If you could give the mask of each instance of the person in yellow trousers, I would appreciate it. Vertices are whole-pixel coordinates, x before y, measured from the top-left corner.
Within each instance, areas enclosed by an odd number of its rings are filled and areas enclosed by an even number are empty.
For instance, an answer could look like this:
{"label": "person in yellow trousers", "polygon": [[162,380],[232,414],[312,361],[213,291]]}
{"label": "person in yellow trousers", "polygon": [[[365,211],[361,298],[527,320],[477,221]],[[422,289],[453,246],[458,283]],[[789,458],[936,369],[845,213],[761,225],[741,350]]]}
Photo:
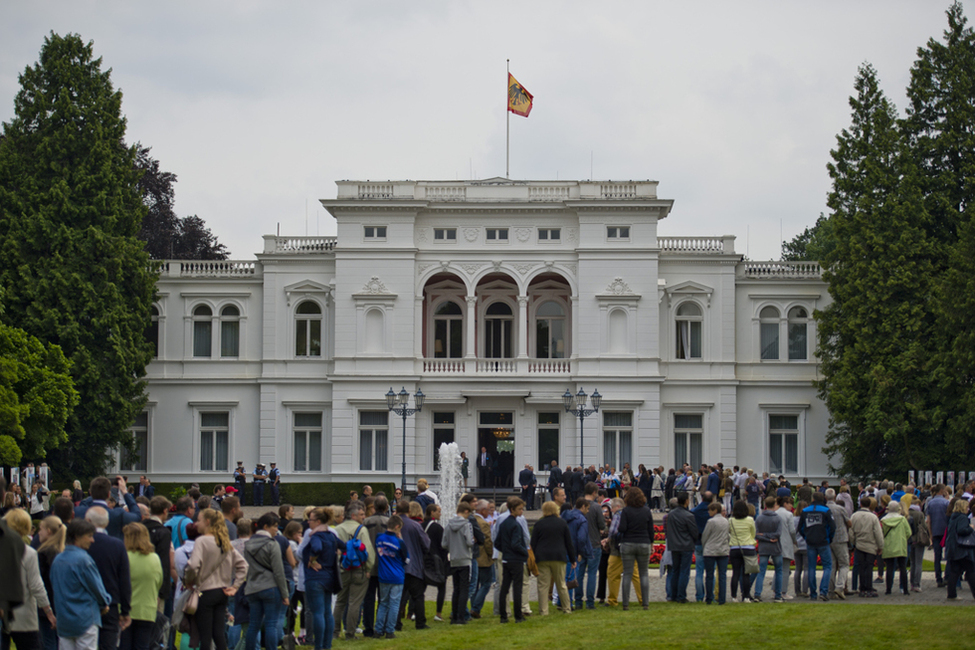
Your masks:
{"label": "person in yellow trousers", "polygon": [[[607,604],[612,607],[617,607],[623,573],[623,563],[619,544],[616,540],[622,510],[625,506],[624,500],[617,497],[610,501],[610,506],[613,517],[608,537],[602,541],[610,554],[607,569]],[[640,583],[639,568],[635,564],[631,579],[638,602],[644,602]]]}

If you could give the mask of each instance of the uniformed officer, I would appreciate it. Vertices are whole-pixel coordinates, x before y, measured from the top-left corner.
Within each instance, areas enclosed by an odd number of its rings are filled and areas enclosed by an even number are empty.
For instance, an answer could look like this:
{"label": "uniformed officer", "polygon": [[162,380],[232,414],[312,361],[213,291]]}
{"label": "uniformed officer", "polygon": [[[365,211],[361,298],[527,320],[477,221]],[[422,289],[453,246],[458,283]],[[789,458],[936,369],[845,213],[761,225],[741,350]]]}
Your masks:
{"label": "uniformed officer", "polygon": [[254,484],[254,506],[263,506],[264,487],[268,478],[268,473],[263,463],[258,463],[253,474]]}
{"label": "uniformed officer", "polygon": [[281,474],[279,469],[276,466],[276,462],[271,462],[270,465],[269,477],[272,502],[274,506],[280,506],[280,478]]}
{"label": "uniformed officer", "polygon": [[238,498],[244,503],[245,496],[246,474],[246,470],[242,461],[237,461],[237,467],[234,472],[233,476]]}

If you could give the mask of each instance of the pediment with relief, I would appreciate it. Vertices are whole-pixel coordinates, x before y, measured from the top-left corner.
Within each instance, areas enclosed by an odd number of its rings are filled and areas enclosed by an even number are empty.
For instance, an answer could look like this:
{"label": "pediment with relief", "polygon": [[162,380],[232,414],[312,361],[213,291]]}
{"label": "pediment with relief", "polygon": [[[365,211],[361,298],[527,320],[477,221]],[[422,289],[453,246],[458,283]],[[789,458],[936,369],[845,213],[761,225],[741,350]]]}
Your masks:
{"label": "pediment with relief", "polygon": [[324,295],[329,296],[334,288],[330,285],[326,285],[312,280],[304,280],[285,286],[284,289],[286,296],[287,305],[290,306],[294,300],[313,295]]}
{"label": "pediment with relief", "polygon": [[668,300],[668,307],[671,306],[675,297],[679,298],[682,296],[693,296],[704,297],[706,302],[707,307],[710,307],[711,299],[714,291],[711,287],[692,281],[687,281],[665,288],[664,292]]}

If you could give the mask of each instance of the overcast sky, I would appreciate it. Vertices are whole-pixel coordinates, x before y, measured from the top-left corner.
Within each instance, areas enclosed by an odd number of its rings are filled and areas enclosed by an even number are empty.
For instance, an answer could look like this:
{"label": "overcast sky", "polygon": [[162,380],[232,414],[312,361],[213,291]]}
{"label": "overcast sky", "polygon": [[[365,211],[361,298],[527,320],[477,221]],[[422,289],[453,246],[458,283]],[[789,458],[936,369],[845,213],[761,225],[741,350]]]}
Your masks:
{"label": "overcast sky", "polygon": [[515,76],[536,98],[530,118],[511,116],[511,177],[515,179],[654,179],[661,197],[675,200],[673,213],[661,223],[660,235],[737,235],[736,249],[754,259],[779,259],[781,235],[790,240],[824,212],[829,183],[826,167],[836,134],[850,123],[848,100],[858,66],[866,60],[877,68],[884,90],[902,112],[916,49],[945,31],[947,1],[689,2],[217,2],[0,2],[0,120],[9,121],[23,68],[36,62],[45,34],[74,32],[91,41],[122,92],[129,139],[149,146],[163,169],[177,174],[177,214],[202,216],[236,259],[246,259],[262,249],[262,234],[302,235],[307,234],[334,234],[334,223],[316,200],[335,197],[335,179],[393,179],[448,180],[505,175],[506,57]]}

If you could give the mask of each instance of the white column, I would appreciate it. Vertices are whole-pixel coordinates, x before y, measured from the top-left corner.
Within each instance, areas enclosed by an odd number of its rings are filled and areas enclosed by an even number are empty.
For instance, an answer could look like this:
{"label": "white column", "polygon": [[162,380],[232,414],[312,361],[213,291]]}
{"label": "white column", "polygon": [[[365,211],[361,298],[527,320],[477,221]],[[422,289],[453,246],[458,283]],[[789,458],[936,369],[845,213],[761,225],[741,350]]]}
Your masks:
{"label": "white column", "polygon": [[517,358],[528,358],[528,329],[529,325],[527,316],[528,312],[528,297],[525,295],[518,295],[518,313],[517,317],[518,333],[518,343]]}
{"label": "white column", "polygon": [[467,310],[467,314],[465,322],[466,342],[466,352],[465,357],[469,359],[475,359],[477,355],[475,329],[477,297],[473,295],[466,296]]}
{"label": "white column", "polygon": [[423,330],[423,307],[424,299],[423,295],[415,296],[414,309],[414,357],[419,359],[424,357],[423,350],[423,337],[427,334]]}
{"label": "white column", "polygon": [[580,329],[579,314],[579,296],[574,294],[571,298],[571,321],[570,325],[571,335],[571,346],[572,346],[570,358],[577,358],[579,355],[579,340],[578,333]]}

